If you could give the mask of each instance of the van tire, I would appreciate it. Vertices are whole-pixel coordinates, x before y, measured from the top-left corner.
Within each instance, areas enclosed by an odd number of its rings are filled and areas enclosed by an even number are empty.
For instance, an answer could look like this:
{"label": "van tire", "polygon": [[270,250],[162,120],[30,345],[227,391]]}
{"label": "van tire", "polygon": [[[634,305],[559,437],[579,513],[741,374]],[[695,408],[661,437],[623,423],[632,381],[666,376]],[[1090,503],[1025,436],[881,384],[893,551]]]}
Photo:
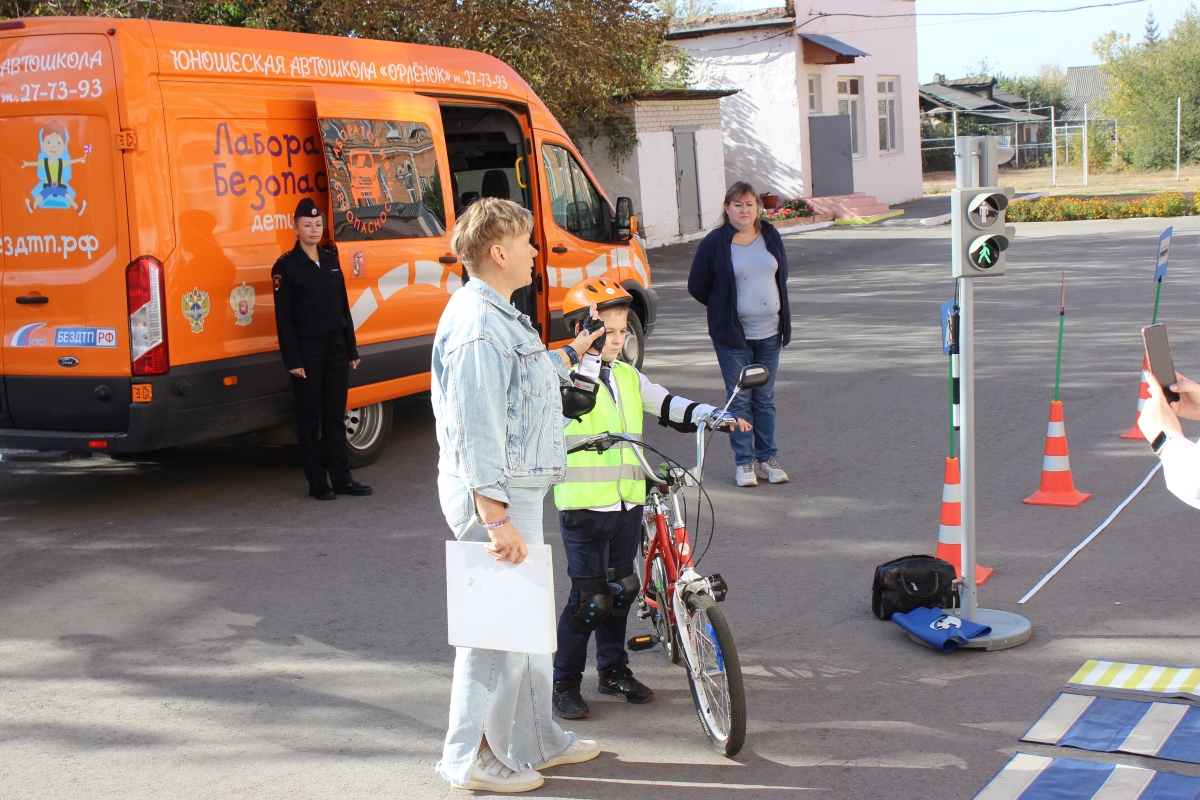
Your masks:
{"label": "van tire", "polygon": [[627,334],[626,342],[620,354],[619,358],[640,370],[643,362],[646,338],[641,320],[637,313],[631,310],[628,315]]}
{"label": "van tire", "polygon": [[375,463],[385,449],[392,430],[393,419],[391,402],[384,402],[346,411],[347,458],[350,468],[360,468]]}

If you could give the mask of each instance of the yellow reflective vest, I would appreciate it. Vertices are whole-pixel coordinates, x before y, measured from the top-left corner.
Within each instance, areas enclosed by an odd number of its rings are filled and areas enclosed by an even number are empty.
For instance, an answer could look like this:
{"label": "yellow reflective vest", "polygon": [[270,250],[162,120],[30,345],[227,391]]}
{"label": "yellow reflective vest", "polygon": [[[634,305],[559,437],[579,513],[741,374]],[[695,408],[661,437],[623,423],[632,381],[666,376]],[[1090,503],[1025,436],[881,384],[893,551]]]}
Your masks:
{"label": "yellow reflective vest", "polygon": [[[554,488],[555,504],[561,510],[603,508],[624,501],[632,505],[644,504],[646,497],[646,477],[631,447],[622,445],[603,452],[583,451],[568,454],[566,480]],[[642,433],[643,411],[639,373],[635,368],[621,361],[611,363],[612,377],[617,387],[618,401],[614,402],[612,394],[602,385],[598,388],[596,407],[580,420],[571,422],[565,429],[565,442],[568,447],[586,437],[601,433],[624,433],[638,436]]]}

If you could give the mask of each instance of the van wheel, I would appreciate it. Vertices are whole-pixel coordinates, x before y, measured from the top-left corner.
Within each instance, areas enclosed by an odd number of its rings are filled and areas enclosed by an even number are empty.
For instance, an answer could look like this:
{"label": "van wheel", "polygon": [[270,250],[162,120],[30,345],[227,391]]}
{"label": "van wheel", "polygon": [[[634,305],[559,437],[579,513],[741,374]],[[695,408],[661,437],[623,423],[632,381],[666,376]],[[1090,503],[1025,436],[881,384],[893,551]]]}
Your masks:
{"label": "van wheel", "polygon": [[348,461],[351,468],[365,467],[375,462],[380,456],[385,448],[392,429],[392,405],[389,401],[347,410],[345,416]]}
{"label": "van wheel", "polygon": [[644,359],[645,335],[643,326],[637,313],[631,310],[628,315],[627,337],[619,358],[640,370]]}

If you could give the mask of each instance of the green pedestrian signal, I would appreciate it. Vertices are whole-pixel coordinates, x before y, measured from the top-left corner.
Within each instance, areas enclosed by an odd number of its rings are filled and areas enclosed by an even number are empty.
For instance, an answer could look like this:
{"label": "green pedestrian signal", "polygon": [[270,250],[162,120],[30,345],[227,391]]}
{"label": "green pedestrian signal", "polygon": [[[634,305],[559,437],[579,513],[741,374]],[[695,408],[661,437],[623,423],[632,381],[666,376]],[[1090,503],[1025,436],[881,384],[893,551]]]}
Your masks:
{"label": "green pedestrian signal", "polygon": [[954,188],[951,193],[952,265],[954,278],[1004,274],[1005,252],[1016,229],[1005,225],[1004,214],[1014,190],[1002,188],[981,187],[977,188]]}

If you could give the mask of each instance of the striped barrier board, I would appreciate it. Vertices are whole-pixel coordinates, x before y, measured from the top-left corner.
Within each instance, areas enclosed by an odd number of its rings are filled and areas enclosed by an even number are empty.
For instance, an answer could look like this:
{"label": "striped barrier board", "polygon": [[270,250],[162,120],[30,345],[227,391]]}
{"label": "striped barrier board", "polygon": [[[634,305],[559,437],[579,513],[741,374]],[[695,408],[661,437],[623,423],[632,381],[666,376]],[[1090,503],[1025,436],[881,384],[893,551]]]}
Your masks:
{"label": "striped barrier board", "polygon": [[1052,758],[1021,753],[1017,753],[1013,758],[977,796],[974,800],[1137,800],[1141,798],[1159,800],[1193,800],[1200,796],[1200,778],[1118,764],[1099,763],[1069,758]]}
{"label": "striped barrier board", "polygon": [[1120,752],[1192,763],[1200,763],[1200,708],[1187,704],[1142,701],[1063,693],[1023,737],[1022,741],[1072,747],[1099,752]]}
{"label": "striped barrier board", "polygon": [[1117,692],[1129,692],[1167,697],[1182,697],[1200,701],[1200,668],[1118,662],[1096,659],[1090,659],[1066,683],[1067,688],[1099,689]]}

